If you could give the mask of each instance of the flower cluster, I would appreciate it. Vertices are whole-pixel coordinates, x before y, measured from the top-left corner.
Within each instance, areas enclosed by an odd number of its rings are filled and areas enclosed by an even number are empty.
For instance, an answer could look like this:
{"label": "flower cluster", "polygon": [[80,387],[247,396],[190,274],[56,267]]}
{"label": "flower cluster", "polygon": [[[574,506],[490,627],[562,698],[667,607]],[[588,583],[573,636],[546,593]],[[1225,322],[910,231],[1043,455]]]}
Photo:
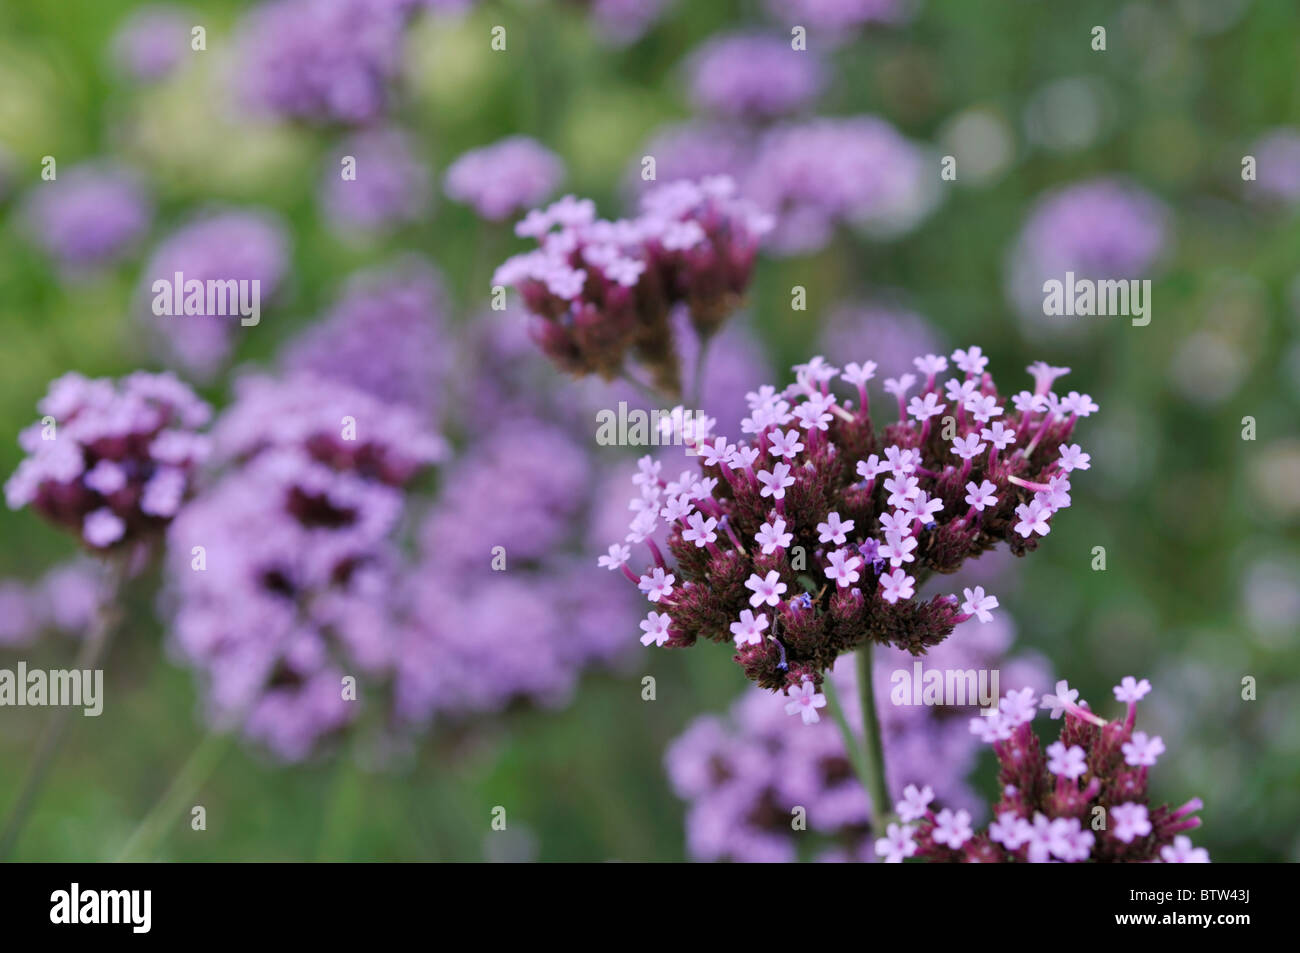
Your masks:
{"label": "flower cluster", "polygon": [[68,273],[77,274],[107,265],[122,258],[148,231],[153,215],[152,203],[136,174],[114,165],[91,163],[61,171],[56,179],[36,186],[28,196],[24,209],[29,231],[42,249]]}
{"label": "flower cluster", "polygon": [[819,62],[808,51],[793,50],[788,37],[759,33],[734,33],[713,38],[692,55],[689,65],[691,94],[696,106],[705,113],[740,119],[762,120],[788,115],[811,103],[824,86],[824,74]]}
{"label": "flower cluster", "polygon": [[[980,347],[954,351],[957,374],[939,385],[949,359],[931,353],[913,361],[918,372],[886,380],[885,390],[896,398],[899,420],[875,431],[865,385],[876,373],[875,363],[850,364],[842,371],[819,357],[795,368],[797,382],[783,392],[769,385],[748,395],[752,414],[741,425],[750,438],[736,443],[697,432],[686,446],[700,467],[672,476],[648,456],[640,461],[630,531],[598,563],[625,575],[654,605],[643,626],[645,644],[688,646],[700,639],[736,643],[736,658],[750,678],[765,688],[803,693],[819,682],[838,656],[871,641],[922,654],[972,616],[986,622],[999,601],[980,586],[923,601],[917,592],[928,575],[953,573],[967,560],[1006,542],[1017,557],[1036,547],[1055,514],[1070,504],[1070,473],[1089,466],[1089,455],[1069,441],[1078,419],[1099,409],[1086,394],[1057,395],[1050,387],[1067,369],[1036,363],[1029,368],[1036,385],[1006,401],[997,391]],[[645,544],[652,560],[641,574],[628,566],[635,544]],[[856,389],[856,400],[840,401],[828,387],[838,377]],[[670,565],[660,541],[676,561]]]}
{"label": "flower cluster", "polygon": [[396,590],[401,564],[394,537],[404,510],[403,488],[423,466],[442,458],[441,439],[423,430],[412,413],[335,382],[297,376],[281,382],[253,377],[242,382],[237,399],[214,426],[215,457],[228,467],[220,479],[184,510],[169,530],[169,602],[173,608],[173,637],[182,656],[203,674],[213,720],[234,724],[284,759],[306,757],[322,740],[352,721],[369,698],[361,687],[349,694],[346,677],[368,686],[389,677],[398,655],[393,615],[384,594]]}
{"label": "flower cluster", "polygon": [[593,202],[567,196],[543,210],[533,210],[516,227],[517,234],[538,240],[539,249],[510,258],[496,270],[494,284],[517,287],[529,311],[536,316],[535,333],[542,349],[561,369],[578,376],[597,373],[609,380],[623,373],[630,354],[651,372],[655,385],[670,393],[680,393],[680,370],[670,334],[669,314],[675,304],[685,304],[696,332],[707,337],[736,309],[748,284],[760,238],[772,227],[770,219],[736,196],[731,179],[717,176],[697,183],[681,181],[662,186],[643,197],[639,217],[614,221],[596,220]]}
{"label": "flower cluster", "polygon": [[[1040,700],[1031,688],[1008,692],[993,715],[973,718],[970,731],[992,745],[999,762],[1002,796],[994,807],[995,820],[976,834],[968,811],[931,810],[932,789],[909,787],[895,809],[902,823],[892,824],[876,846],[877,854],[894,863],[910,857],[940,862],[1208,862],[1208,854],[1181,832],[1199,827],[1200,798],[1176,808],[1148,805],[1148,771],[1165,749],[1161,739],[1135,730],[1136,704],[1152,689],[1149,681],[1128,676],[1113,690],[1116,700],[1128,706],[1124,720],[1108,721],[1094,714],[1064,680]],[[1052,719],[1065,718],[1058,739],[1044,750],[1030,726],[1039,708],[1049,709]]]}
{"label": "flower cluster", "polygon": [[[152,306],[156,299],[155,282],[166,281],[171,287],[179,273],[185,285],[192,281],[257,282],[260,305],[263,309],[276,293],[289,270],[289,238],[283,222],[277,216],[265,211],[227,209],[197,216],[166,236],[155,248],[143,271],[139,291],[141,313],[154,334],[154,344],[168,363],[202,380],[213,376],[232,351],[232,330],[242,321],[238,314],[155,314]],[[205,294],[203,308],[208,308]]]}
{"label": "flower cluster", "polygon": [[445,176],[444,191],[453,200],[471,205],[483,219],[498,221],[540,202],[553,193],[564,176],[564,166],[561,158],[535,140],[525,136],[512,136],[491,145],[465,153],[452,163]]}
{"label": "flower cluster", "polygon": [[[877,833],[870,828],[870,799],[855,775],[841,734],[828,718],[808,728],[785,714],[786,701],[753,687],[736,702],[727,720],[711,715],[697,719],[669,746],[665,761],[672,787],[689,806],[686,821],[688,851],[694,860],[791,861],[800,856],[799,846],[815,834],[818,860],[870,860]],[[879,712],[886,776],[895,795],[909,785],[929,786],[943,806],[972,813],[981,809],[979,799],[966,780],[982,747],[967,729],[963,709],[942,706],[884,704]],[[1003,617],[977,628],[966,638],[950,640],[927,657],[932,670],[999,670],[1014,683],[1048,684],[1049,672],[1033,657],[1007,657],[1014,635],[1012,624]],[[832,675],[849,727],[861,730],[861,712],[854,668],[850,659],[841,659]],[[892,674],[912,668],[908,654],[891,648],[874,654],[874,679],[877,698],[887,699]],[[804,808],[807,833],[792,830],[795,807]]]}
{"label": "flower cluster", "polygon": [[245,99],[278,117],[325,123],[365,124],[386,113],[392,94],[389,88],[400,70],[405,29],[415,5],[391,0],[273,0],[254,9],[244,20],[239,29],[239,79]]}
{"label": "flower cluster", "polygon": [[52,523],[72,530],[92,551],[108,551],[146,540],[173,519],[190,490],[193,471],[207,457],[208,439],[196,432],[209,421],[210,408],[173,375],[136,372],[116,382],[69,373],[53,381],[37,408],[43,418],[21,432],[18,441],[28,455],[5,485],[6,500],[11,510],[30,505]]}
{"label": "flower cluster", "polygon": [[90,627],[104,594],[102,574],[93,560],[80,558],[50,568],[41,579],[30,584],[12,579],[0,581],[0,646],[28,645],[45,633],[55,633],[68,637],[81,638]]}
{"label": "flower cluster", "polygon": [[[425,164],[410,136],[399,128],[375,127],[353,134],[342,143],[326,167],[322,176],[321,203],[334,232],[346,238],[352,230],[379,233],[407,224],[421,221],[427,216],[432,200],[430,177]],[[345,178],[340,174],[341,159],[350,155],[355,161],[355,177]]]}
{"label": "flower cluster", "polygon": [[114,57],[122,70],[138,82],[151,82],[159,80],[173,72],[190,50],[190,29],[196,18],[193,12],[183,7],[160,4],[141,7],[135,10],[124,20],[115,33],[112,41]]}

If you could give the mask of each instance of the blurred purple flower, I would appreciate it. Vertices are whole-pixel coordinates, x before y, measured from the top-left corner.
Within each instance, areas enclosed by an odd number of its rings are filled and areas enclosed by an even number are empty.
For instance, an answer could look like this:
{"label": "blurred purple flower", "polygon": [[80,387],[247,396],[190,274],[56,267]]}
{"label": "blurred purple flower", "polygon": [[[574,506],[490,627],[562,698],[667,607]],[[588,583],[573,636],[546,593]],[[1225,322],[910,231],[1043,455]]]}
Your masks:
{"label": "blurred purple flower", "polygon": [[287,344],[281,363],[290,373],[307,372],[356,387],[387,403],[404,404],[433,420],[439,407],[450,362],[443,285],[432,265],[413,256],[351,276],[338,300],[324,316]]}
{"label": "blurred purple flower", "polygon": [[[1121,180],[1103,178],[1074,183],[1052,191],[1039,198],[1032,207],[1011,250],[1008,265],[1009,296],[1029,327],[1040,328],[1048,325],[1043,320],[1043,283],[1051,278],[1063,282],[1067,270],[1086,280],[1149,278],[1166,246],[1169,235],[1169,214],[1165,206],[1149,192]],[[1055,321],[1050,327],[1067,327],[1066,323]]]}
{"label": "blurred purple flower", "polygon": [[[432,201],[431,177],[424,162],[419,158],[410,136],[400,129],[378,128],[355,133],[343,142],[327,166],[322,181],[322,204],[332,229],[345,237],[350,231],[381,232],[408,223],[420,222],[427,217]],[[355,159],[355,178],[344,178],[342,161],[347,155]]]}
{"label": "blurred purple flower", "polygon": [[414,4],[392,0],[273,0],[249,11],[239,28],[239,86],[247,101],[279,117],[326,123],[363,124],[385,113],[391,98],[390,86],[400,69],[404,31]]}
{"label": "blurred purple flower", "polygon": [[598,32],[611,43],[626,45],[637,41],[662,17],[673,0],[584,0],[590,7],[592,20]]}
{"label": "blurred purple flower", "polygon": [[110,550],[145,540],[172,520],[188,491],[192,472],[207,456],[208,441],[195,432],[207,423],[211,409],[173,375],[136,372],[116,382],[68,373],[52,382],[46,396],[37,405],[43,419],[20,432],[19,442],[28,455],[5,485],[6,500],[11,510],[30,505],[52,523],[71,530],[92,550]]}
{"label": "blurred purple flower", "polygon": [[194,220],[172,232],[157,245],[143,271],[139,292],[146,321],[158,332],[155,339],[164,358],[202,380],[210,379],[227,359],[232,348],[231,332],[242,321],[239,315],[178,314],[154,315],[151,311],[155,281],[174,283],[177,272],[182,274],[184,281],[258,281],[262,306],[272,299],[286,276],[289,265],[289,237],[283,223],[271,213],[260,210],[216,211]]}
{"label": "blurred purple flower", "polygon": [[937,193],[923,151],[883,120],[868,115],[841,119],[818,119],[774,127],[761,138],[754,160],[742,177],[742,192],[778,219],[768,246],[778,254],[798,254],[816,251],[828,242],[839,222],[889,236],[909,229],[933,208]]}
{"label": "blurred purple flower", "polygon": [[464,153],[448,168],[444,184],[445,193],[455,201],[473,206],[480,216],[491,221],[498,221],[539,203],[552,194],[564,177],[564,167],[560,158],[533,139],[523,136],[512,136],[491,145]]}
{"label": "blurred purple flower", "polygon": [[[943,353],[948,347],[941,333],[925,317],[906,308],[872,301],[868,302],[843,302],[833,307],[825,320],[820,334],[818,348],[820,352],[862,357],[868,355],[883,369],[901,369],[909,367],[916,354]],[[873,393],[883,393],[883,380],[876,378],[869,385]]]}
{"label": "blurred purple flower", "polygon": [[824,85],[825,77],[819,61],[808,50],[794,50],[788,37],[756,33],[735,33],[712,37],[689,58],[688,69],[692,101],[698,110],[727,118],[765,120],[794,113],[814,101]]}
{"label": "blurred purple flower", "polygon": [[32,236],[42,249],[68,273],[76,274],[109,264],[124,257],[147,233],[153,214],[152,205],[137,176],[123,168],[107,163],[79,165],[64,171],[51,181],[43,181],[28,192],[25,207],[25,217]]}
{"label": "blurred purple flower", "polygon": [[[420,468],[443,457],[443,443],[403,408],[387,405],[344,385],[303,376],[278,381],[257,377],[240,380],[237,400],[213,428],[218,459],[229,466],[218,482],[186,508],[171,528],[168,573],[173,639],[183,658],[201,673],[212,719],[220,724],[239,723],[244,733],[287,761],[308,757],[325,738],[347,725],[372,698],[361,686],[386,679],[396,661],[397,638],[391,598],[399,577],[399,557],[394,538],[404,507],[401,488]],[[351,695],[344,678],[355,679]],[[201,551],[204,565],[193,562]]]}
{"label": "blurred purple flower", "polygon": [[186,8],[172,5],[158,4],[141,7],[132,11],[115,32],[112,41],[115,60],[124,71],[138,81],[147,82],[159,80],[170,74],[185,55],[190,52],[190,31],[195,22],[193,12]]}
{"label": "blurred purple flower", "polygon": [[[643,146],[628,173],[631,194],[635,195],[662,182],[666,183],[681,179],[696,180],[718,175],[727,175],[741,180],[752,156],[754,134],[742,124],[703,120],[690,120],[663,126]],[[655,159],[655,180],[643,180],[643,156]]]}

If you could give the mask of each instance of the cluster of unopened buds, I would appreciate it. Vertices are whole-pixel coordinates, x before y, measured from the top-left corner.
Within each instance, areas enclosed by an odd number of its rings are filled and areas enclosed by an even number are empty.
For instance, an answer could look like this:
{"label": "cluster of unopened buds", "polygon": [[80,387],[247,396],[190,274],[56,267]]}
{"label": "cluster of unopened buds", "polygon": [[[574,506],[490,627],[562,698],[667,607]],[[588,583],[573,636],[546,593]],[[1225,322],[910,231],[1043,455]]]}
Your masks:
{"label": "cluster of unopened buds", "polygon": [[[974,718],[970,730],[992,745],[998,760],[1002,797],[992,810],[996,819],[977,834],[967,810],[930,810],[933,791],[910,784],[894,808],[902,823],[891,823],[876,844],[876,854],[891,863],[913,858],[939,862],[1208,862],[1208,853],[1182,832],[1199,827],[1200,798],[1176,808],[1148,805],[1148,771],[1165,749],[1162,740],[1134,730],[1137,702],[1151,690],[1149,681],[1128,676],[1113,690],[1116,699],[1128,706],[1123,720],[1107,721],[1094,714],[1064,680],[1040,700],[1030,688],[1007,692],[995,713]],[[1030,725],[1040,707],[1048,709],[1053,720],[1065,716],[1058,740],[1044,750]]]}
{"label": "cluster of unopened buds", "polygon": [[597,374],[609,379],[625,374],[631,358],[648,370],[654,386],[671,395],[681,392],[680,369],[669,316],[674,307],[685,306],[697,334],[707,339],[739,305],[751,276],[760,239],[772,228],[771,218],[746,201],[735,197],[732,179],[720,175],[695,182],[681,180],[657,188],[643,197],[638,217],[612,221],[597,219],[593,202],[568,195],[544,209],[531,211],[516,227],[516,234],[537,240],[539,248],[507,259],[495,272],[493,285],[516,287],[527,310],[537,318],[533,331],[542,350],[560,369],[578,376]]}
{"label": "cluster of unopened buds", "polygon": [[[641,626],[645,644],[687,647],[700,638],[733,643],[747,676],[765,688],[786,691],[806,722],[816,722],[821,679],[839,655],[869,643],[890,644],[920,655],[970,618],[988,621],[999,600],[979,587],[922,600],[917,591],[930,574],[955,572],[963,563],[1005,541],[1017,556],[1036,547],[1055,514],[1070,504],[1070,472],[1089,468],[1089,455],[1070,441],[1077,421],[1099,409],[1086,394],[1056,395],[1051,384],[1069,370],[1036,363],[1028,369],[1036,385],[1005,400],[998,393],[979,347],[952,353],[957,374],[940,383],[950,359],[932,354],[914,359],[918,371],[885,381],[885,390],[897,399],[898,419],[876,430],[866,389],[877,370],[873,361],[837,369],[819,356],[794,368],[797,382],[782,392],[769,385],[748,395],[751,414],[741,424],[748,438],[735,443],[709,433],[711,421],[698,421],[683,442],[700,467],[665,480],[661,462],[645,456],[639,463],[630,532],[599,559],[600,566],[622,571],[655,605]],[[633,544],[647,547],[650,562],[640,574],[629,568]],[[856,398],[842,401],[829,391],[837,377],[856,390]]]}

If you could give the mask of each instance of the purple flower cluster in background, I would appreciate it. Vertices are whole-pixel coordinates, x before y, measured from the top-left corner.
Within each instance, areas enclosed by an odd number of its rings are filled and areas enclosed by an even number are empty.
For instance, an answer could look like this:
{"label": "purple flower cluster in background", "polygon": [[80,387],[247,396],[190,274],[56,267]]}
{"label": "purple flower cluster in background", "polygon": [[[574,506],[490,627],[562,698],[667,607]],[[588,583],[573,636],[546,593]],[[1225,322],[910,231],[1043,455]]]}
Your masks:
{"label": "purple flower cluster in background", "polygon": [[1043,282],[1050,280],[1064,281],[1067,270],[1077,277],[1094,280],[1148,278],[1169,241],[1168,211],[1158,199],[1137,186],[1114,179],[1094,179],[1065,186],[1036,200],[1011,250],[1008,271],[1008,294],[1030,330],[1043,327]]}
{"label": "purple flower cluster in background", "polygon": [[[810,855],[801,845],[809,834],[793,830],[794,809],[801,806],[819,860],[870,861],[876,832],[871,830],[869,797],[854,772],[841,734],[828,719],[807,727],[786,716],[785,700],[752,688],[734,704],[729,720],[707,715],[694,721],[668,750],[665,761],[674,790],[690,804],[686,820],[688,852],[699,861],[788,862]],[[952,707],[883,704],[880,711],[886,772],[895,795],[907,785],[928,785],[945,807],[978,812],[979,800],[966,781],[980,749],[961,710]],[[1010,623],[1000,617],[936,648],[925,660],[928,670],[995,671],[1012,682],[1045,683],[1048,675],[1042,663],[1031,657],[1006,659],[1014,635]],[[849,725],[857,733],[862,727],[854,667],[848,660],[839,661],[832,676]],[[875,654],[874,669],[877,697],[886,700],[894,671],[910,674],[913,661],[907,653],[891,649]]]}
{"label": "purple flower cluster in background", "polygon": [[[1204,806],[1198,797],[1177,808],[1148,806],[1148,772],[1165,749],[1162,739],[1135,729],[1136,703],[1152,690],[1149,681],[1128,676],[1113,689],[1116,700],[1128,706],[1123,721],[1107,721],[1094,714],[1064,680],[1057,683],[1054,692],[1040,697],[1030,687],[1007,692],[996,714],[972,719],[969,731],[991,745],[999,760],[1002,795],[994,807],[995,820],[984,833],[973,830],[971,813],[946,807],[936,813],[930,805],[936,795],[932,788],[909,787],[895,809],[903,823],[891,825],[876,846],[877,854],[894,863],[912,857],[937,862],[1209,862],[1206,850],[1194,847],[1183,832],[1200,826],[1200,819],[1192,815]],[[1059,739],[1044,750],[1030,726],[1041,705],[1055,719],[1065,716]]]}
{"label": "purple flower cluster in background", "polygon": [[143,271],[139,295],[146,322],[155,332],[155,345],[167,361],[201,380],[211,379],[224,364],[232,349],[232,335],[242,318],[236,314],[176,314],[154,315],[152,311],[155,281],[174,283],[178,273],[185,281],[257,281],[262,307],[275,296],[289,269],[289,236],[280,218],[261,210],[225,210],[203,215],[173,231],[156,246]]}
{"label": "purple flower cluster in background", "polygon": [[[396,590],[401,565],[394,537],[405,509],[401,487],[446,453],[442,440],[422,427],[412,412],[332,381],[300,375],[280,382],[258,377],[241,380],[237,401],[219,417],[213,432],[217,459],[227,467],[217,483],[183,511],[170,529],[168,575],[175,647],[202,674],[212,718],[221,725],[233,723],[282,758],[297,761],[375,702],[367,692],[390,677],[400,658],[390,594]],[[354,679],[351,697],[344,678]]]}
{"label": "purple flower cluster in background", "polygon": [[472,206],[479,216],[490,221],[499,221],[539,203],[553,193],[564,177],[564,166],[559,156],[533,139],[525,136],[512,136],[490,145],[467,152],[454,161],[445,174],[444,190],[449,197],[458,202]]}
{"label": "purple flower cluster in background", "polygon": [[247,103],[278,117],[320,123],[364,124],[385,115],[393,97],[391,86],[399,73],[406,25],[416,4],[391,0],[272,0],[253,9],[239,26],[238,85]]}
{"label": "purple flower cluster in background", "polygon": [[825,76],[819,61],[808,50],[794,50],[788,37],[758,33],[737,33],[715,36],[689,57],[688,69],[691,97],[695,107],[705,113],[727,118],[750,120],[766,120],[791,114],[811,104],[820,93],[825,83]]}
{"label": "purple flower cluster in background", "polygon": [[30,584],[14,580],[0,581],[0,646],[12,647],[31,644],[46,632],[79,638],[89,626],[100,604],[102,583],[101,575],[92,560],[79,558],[49,569],[40,580]]}
{"label": "purple flower cluster in background", "polygon": [[35,241],[66,273],[74,276],[118,261],[130,252],[148,232],[153,213],[152,204],[138,177],[126,169],[107,163],[92,163],[57,171],[54,179],[40,182],[28,193],[24,210],[27,225]]}
{"label": "purple flower cluster in background", "polygon": [[445,301],[441,279],[431,265],[419,257],[411,256],[353,275],[330,310],[286,345],[281,360],[282,367],[291,374],[306,372],[360,389],[387,403],[404,405],[418,411],[424,419],[435,419],[442,400],[445,377],[451,358],[449,333],[445,325]]}
{"label": "purple flower cluster in background", "polygon": [[164,78],[172,72],[190,51],[191,29],[197,22],[192,11],[174,5],[158,4],[140,7],[132,11],[118,29],[113,38],[113,51],[116,62],[125,73],[140,82],[153,82]]}
{"label": "purple flower cluster in background", "polygon": [[51,522],[73,531],[89,550],[105,551],[148,540],[175,516],[189,492],[194,469],[207,457],[208,440],[196,432],[208,422],[211,409],[173,375],[136,372],[117,382],[68,373],[52,382],[46,396],[37,404],[42,419],[20,432],[19,441],[27,455],[5,485],[6,500],[11,510],[30,506]]}
{"label": "purple flower cluster in background", "polygon": [[[348,236],[355,232],[383,232],[402,225],[423,221],[428,215],[432,200],[431,177],[409,134],[397,128],[373,128],[356,133],[344,140],[326,167],[322,182],[321,204],[332,229],[339,235]],[[355,162],[355,177],[344,178],[343,158],[350,156]]]}
{"label": "purple flower cluster in background", "polygon": [[767,8],[773,17],[784,23],[803,26],[824,32],[827,38],[834,39],[837,33],[872,24],[894,25],[905,21],[915,8],[917,0],[767,0]]}

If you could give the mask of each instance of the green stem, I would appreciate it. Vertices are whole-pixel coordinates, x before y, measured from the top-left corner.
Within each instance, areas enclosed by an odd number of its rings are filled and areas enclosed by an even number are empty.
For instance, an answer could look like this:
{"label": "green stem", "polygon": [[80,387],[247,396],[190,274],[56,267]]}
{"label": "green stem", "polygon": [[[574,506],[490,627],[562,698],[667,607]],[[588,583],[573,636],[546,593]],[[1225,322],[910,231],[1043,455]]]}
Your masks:
{"label": "green stem", "polygon": [[[32,809],[54,763],[73,711],[70,706],[56,708],[42,733],[37,750],[0,836],[0,861],[6,860],[15,848]],[[82,643],[74,663],[75,671],[96,670],[106,656],[121,616],[115,601],[125,576],[125,558],[110,558],[104,565],[104,583],[94,620]]]}
{"label": "green stem", "polygon": [[208,733],[200,743],[175,777],[165,793],[135,829],[117,858],[118,862],[151,857],[159,841],[188,805],[192,806],[193,797],[211,775],[233,743],[235,732],[230,731],[225,733]]}
{"label": "green stem", "polygon": [[871,658],[871,642],[867,641],[855,654],[856,670],[863,726],[862,757],[865,773],[865,785],[870,798],[873,830],[883,832],[885,820],[892,812],[892,803],[889,796],[885,770],[882,732],[876,706]]}

